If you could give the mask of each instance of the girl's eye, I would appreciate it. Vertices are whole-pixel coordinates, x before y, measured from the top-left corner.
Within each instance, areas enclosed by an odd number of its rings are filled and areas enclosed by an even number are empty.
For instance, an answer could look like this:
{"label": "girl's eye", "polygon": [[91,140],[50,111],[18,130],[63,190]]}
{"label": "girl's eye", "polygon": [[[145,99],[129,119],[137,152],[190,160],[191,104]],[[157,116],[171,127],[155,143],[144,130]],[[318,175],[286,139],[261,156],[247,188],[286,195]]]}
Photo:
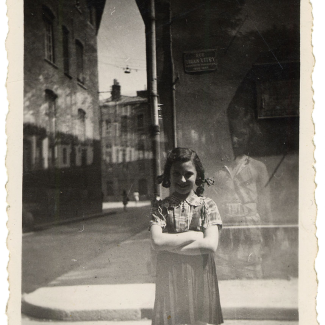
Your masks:
{"label": "girl's eye", "polygon": [[185,178],[189,178],[194,174],[190,172],[189,172],[188,173],[187,172],[185,176],[187,177]]}

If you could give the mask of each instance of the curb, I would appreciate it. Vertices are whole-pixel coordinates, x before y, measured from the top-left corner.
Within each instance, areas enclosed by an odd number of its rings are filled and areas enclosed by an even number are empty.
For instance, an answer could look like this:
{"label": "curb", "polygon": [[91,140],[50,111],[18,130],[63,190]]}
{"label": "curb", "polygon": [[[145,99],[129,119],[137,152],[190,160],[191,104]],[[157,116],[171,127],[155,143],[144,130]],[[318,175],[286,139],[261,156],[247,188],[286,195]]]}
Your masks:
{"label": "curb", "polygon": [[[137,321],[151,318],[153,307],[155,291],[155,284],[132,284],[130,285],[111,285],[56,287],[50,287],[38,289],[33,293],[23,295],[22,300],[22,313],[30,317],[58,321]],[[254,305],[240,304],[230,300],[222,306],[224,319],[229,320],[243,320],[294,321],[298,321],[298,307],[294,304],[281,305],[281,303],[265,306],[258,303]],[[68,297],[64,302],[61,297]]]}
{"label": "curb", "polygon": [[[54,309],[33,305],[23,299],[22,304],[22,313],[28,316],[41,319],[60,321],[129,321],[151,319],[153,309],[146,308],[126,309],[101,309],[89,311]],[[265,308],[223,308],[222,311],[224,320],[257,320],[280,321],[298,321],[299,319],[297,309]]]}
{"label": "curb", "polygon": [[42,224],[33,226],[32,230],[27,230],[23,232],[24,235],[30,233],[34,231],[40,231],[46,229],[50,227],[58,226],[71,223],[85,220],[95,218],[105,217],[107,216],[114,215],[118,212],[116,211],[112,211],[108,212],[104,212],[96,214],[89,215],[63,220],[52,222]]}
{"label": "curb", "polygon": [[[42,319],[65,321],[97,321],[101,320],[108,321],[124,321],[141,320],[150,318],[152,312],[155,290],[154,284],[134,284],[132,285],[115,285],[107,286],[110,290],[102,290],[102,286],[50,287],[37,289],[34,293],[26,294],[22,296],[21,312],[27,316]],[[142,290],[147,293],[147,299],[140,299],[139,294]],[[67,301],[62,301],[62,297],[68,297]],[[131,297],[126,297],[129,292]],[[99,299],[96,303],[96,297]]]}

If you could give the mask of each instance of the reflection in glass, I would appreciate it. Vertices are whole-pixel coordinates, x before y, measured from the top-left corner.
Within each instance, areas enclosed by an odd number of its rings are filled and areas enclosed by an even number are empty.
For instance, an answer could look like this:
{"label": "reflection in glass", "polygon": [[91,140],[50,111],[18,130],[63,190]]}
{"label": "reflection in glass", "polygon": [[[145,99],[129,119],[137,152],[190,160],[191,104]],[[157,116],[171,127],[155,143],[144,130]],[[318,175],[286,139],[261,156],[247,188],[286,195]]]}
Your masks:
{"label": "reflection in glass", "polygon": [[270,204],[270,197],[268,185],[269,176],[265,164],[249,156],[250,139],[258,134],[258,129],[253,127],[252,118],[246,108],[236,107],[229,117],[232,144],[234,155],[233,160],[228,160],[224,166],[216,174],[216,184],[220,198],[219,209],[225,223],[230,224],[232,228],[224,238],[227,244],[225,250],[225,255],[236,271],[236,277],[263,278],[263,273],[262,268],[263,238],[260,226],[261,224],[270,223],[272,219]]}

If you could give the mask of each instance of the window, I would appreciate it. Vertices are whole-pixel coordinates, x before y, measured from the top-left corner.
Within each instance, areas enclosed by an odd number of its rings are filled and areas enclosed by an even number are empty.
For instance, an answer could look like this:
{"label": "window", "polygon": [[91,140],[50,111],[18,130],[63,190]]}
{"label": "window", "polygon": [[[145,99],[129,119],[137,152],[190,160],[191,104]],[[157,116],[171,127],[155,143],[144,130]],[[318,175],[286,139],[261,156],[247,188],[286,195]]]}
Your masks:
{"label": "window", "polygon": [[137,117],[137,128],[139,129],[143,129],[144,125],[144,116],[143,114],[139,114]]}
{"label": "window", "polygon": [[86,166],[87,164],[87,148],[83,148],[81,154],[81,164],[82,166]]}
{"label": "window", "polygon": [[47,110],[46,114],[48,118],[48,132],[50,140],[50,146],[48,154],[48,165],[50,166],[54,166],[55,164],[55,160],[57,156],[57,153],[54,139],[55,139],[57,128],[57,110],[56,103],[57,95],[52,91],[48,89],[46,90],[45,91],[45,100],[47,104]]}
{"label": "window", "polygon": [[125,115],[123,116],[121,116],[121,131],[122,135],[126,135],[128,130],[127,125],[128,127],[127,123],[128,122],[127,120],[127,116]]}
{"label": "window", "polygon": [[76,166],[76,150],[75,146],[72,145],[70,153],[70,166],[72,166],[72,167]]}
{"label": "window", "polygon": [[126,161],[126,149],[122,149],[122,162],[125,163]]}
{"label": "window", "polygon": [[113,182],[111,181],[107,181],[106,186],[107,196],[112,196],[114,195]]}
{"label": "window", "polygon": [[105,122],[106,131],[106,135],[109,136],[111,136],[111,120],[109,119],[108,118]]}
{"label": "window", "polygon": [[142,136],[139,140],[138,138],[137,150],[138,148],[138,159],[144,159],[145,157],[145,141]]}
{"label": "window", "polygon": [[120,149],[116,148],[116,163],[119,163],[119,150]]}
{"label": "window", "polygon": [[84,48],[81,42],[77,40],[76,41],[76,50],[77,76],[77,80],[81,83],[83,84],[84,82]]}
{"label": "window", "polygon": [[54,37],[53,26],[54,16],[52,12],[46,7],[44,5],[43,10],[43,14],[45,33],[45,59],[53,63],[55,63],[54,42]]}
{"label": "window", "polygon": [[106,150],[105,156],[105,160],[107,163],[111,163],[112,161],[112,154],[110,150]]}
{"label": "window", "polygon": [[45,92],[45,99],[47,103],[48,107],[47,108],[48,124],[49,123],[48,129],[50,134],[53,135],[56,133],[56,126],[57,112],[56,103],[57,95],[52,91],[48,89]]}
{"label": "window", "polygon": [[67,148],[63,148],[62,151],[62,161],[65,166],[67,163]]}
{"label": "window", "polygon": [[80,109],[78,109],[77,129],[77,133],[79,138],[81,141],[85,141],[86,135],[86,127],[85,123],[86,117],[86,113],[84,110]]}
{"label": "window", "polygon": [[89,11],[89,21],[92,26],[95,26],[96,24],[96,8],[95,10],[94,6],[90,5],[88,9]]}
{"label": "window", "polygon": [[119,124],[117,123],[115,123],[114,127],[115,125],[115,138],[117,139],[118,138],[120,134],[119,133]]}
{"label": "window", "polygon": [[70,66],[69,47],[69,33],[68,29],[64,26],[62,27],[63,41],[63,57],[64,73],[68,74],[69,75],[70,70]]}

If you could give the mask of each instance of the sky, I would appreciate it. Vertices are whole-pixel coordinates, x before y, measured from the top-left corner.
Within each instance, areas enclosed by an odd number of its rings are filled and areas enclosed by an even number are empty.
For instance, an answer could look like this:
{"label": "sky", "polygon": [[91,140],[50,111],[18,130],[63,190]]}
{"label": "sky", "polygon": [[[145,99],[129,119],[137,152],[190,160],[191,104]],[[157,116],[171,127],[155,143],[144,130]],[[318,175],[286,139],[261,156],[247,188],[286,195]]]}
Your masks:
{"label": "sky", "polygon": [[[113,83],[113,79],[117,79],[121,86],[121,92],[123,95],[136,96],[136,91],[146,89],[146,71],[145,38],[145,27],[137,6],[134,0],[107,0],[98,35],[98,46],[99,88],[100,92],[110,91]],[[110,97],[110,93],[100,93],[100,99]],[[131,69],[131,73],[127,74],[123,71],[128,67]]]}

